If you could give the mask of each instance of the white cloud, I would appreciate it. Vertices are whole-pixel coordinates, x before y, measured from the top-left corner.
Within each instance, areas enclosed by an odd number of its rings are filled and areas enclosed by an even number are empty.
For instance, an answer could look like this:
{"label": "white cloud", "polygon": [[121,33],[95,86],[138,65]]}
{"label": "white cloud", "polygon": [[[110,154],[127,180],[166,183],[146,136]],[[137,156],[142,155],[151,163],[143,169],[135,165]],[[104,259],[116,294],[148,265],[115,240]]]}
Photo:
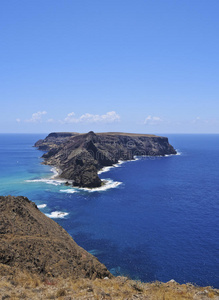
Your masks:
{"label": "white cloud", "polygon": [[154,116],[149,115],[149,117],[148,115],[144,122],[144,124],[149,125],[155,125],[163,121],[160,117]]}
{"label": "white cloud", "polygon": [[76,113],[72,112],[71,113],[70,112],[64,120],[64,123],[74,123],[76,119],[74,118],[75,114]]}
{"label": "white cloud", "polygon": [[[40,123],[44,122],[49,123],[56,123],[58,122],[62,124],[73,123],[110,123],[115,122],[120,120],[120,116],[114,111],[108,112],[107,113],[102,115],[86,113],[77,118],[74,112],[69,113],[65,119],[63,120],[58,120],[51,118],[46,120],[44,119],[43,121],[43,116],[47,114],[47,112],[45,111],[39,111],[37,112],[32,114],[32,116],[30,119],[24,120],[24,122],[35,123]],[[16,122],[22,122],[22,121],[19,117],[18,119],[17,117]]]}
{"label": "white cloud", "polygon": [[65,119],[64,118],[64,123],[110,123],[115,122],[120,120],[120,116],[114,111],[110,111],[112,112],[107,112],[106,114],[100,115],[96,115],[88,113],[86,113],[82,115],[78,118],[75,117],[75,113],[73,112],[69,113]]}
{"label": "white cloud", "polygon": [[37,112],[32,114],[32,118],[25,121],[28,122],[33,122],[31,123],[41,122],[42,120],[42,116],[48,113],[45,111],[39,111]]}

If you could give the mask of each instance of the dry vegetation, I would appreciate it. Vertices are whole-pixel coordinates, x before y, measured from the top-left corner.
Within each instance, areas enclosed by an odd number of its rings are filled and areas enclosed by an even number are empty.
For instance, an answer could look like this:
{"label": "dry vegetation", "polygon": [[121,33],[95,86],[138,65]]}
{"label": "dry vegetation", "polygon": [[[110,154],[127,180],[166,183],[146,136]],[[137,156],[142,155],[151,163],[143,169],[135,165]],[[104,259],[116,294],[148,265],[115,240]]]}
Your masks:
{"label": "dry vegetation", "polygon": [[181,285],[173,281],[166,283],[155,282],[151,283],[144,283],[137,281],[130,280],[124,277],[118,277],[111,279],[108,278],[91,280],[87,279],[80,279],[74,280],[70,278],[43,278],[38,275],[34,275],[27,272],[15,271],[8,273],[11,275],[0,276],[0,290],[1,300],[6,299],[43,299],[51,299],[78,300],[82,299],[86,300],[117,299],[149,299],[162,300],[211,299],[219,299],[219,291],[210,287],[197,287],[190,284]]}

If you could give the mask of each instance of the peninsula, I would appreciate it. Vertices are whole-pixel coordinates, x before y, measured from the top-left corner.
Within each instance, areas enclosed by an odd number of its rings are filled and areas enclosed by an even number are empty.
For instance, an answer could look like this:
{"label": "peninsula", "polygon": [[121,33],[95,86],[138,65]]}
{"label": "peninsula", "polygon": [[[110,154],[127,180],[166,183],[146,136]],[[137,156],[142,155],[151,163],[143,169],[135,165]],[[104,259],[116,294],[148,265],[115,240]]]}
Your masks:
{"label": "peninsula", "polygon": [[114,132],[102,133],[95,133],[91,131],[85,134],[60,132],[58,133],[50,133],[45,139],[37,141],[34,146],[40,150],[47,151],[43,156],[44,164],[52,165],[58,167],[60,171],[59,177],[71,182],[73,186],[93,188],[101,186],[103,184],[98,175],[98,171],[107,166],[111,166],[118,163],[120,161],[132,160],[137,156],[163,156],[172,154],[176,154],[176,150],[169,144],[167,137],[145,134],[121,133]]}

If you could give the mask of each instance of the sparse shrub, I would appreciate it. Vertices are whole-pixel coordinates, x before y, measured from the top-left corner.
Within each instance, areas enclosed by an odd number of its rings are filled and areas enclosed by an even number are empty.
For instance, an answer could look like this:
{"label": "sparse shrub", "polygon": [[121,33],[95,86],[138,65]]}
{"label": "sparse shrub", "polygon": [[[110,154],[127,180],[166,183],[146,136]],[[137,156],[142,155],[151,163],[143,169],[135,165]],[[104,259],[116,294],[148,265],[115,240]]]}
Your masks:
{"label": "sparse shrub", "polygon": [[140,281],[136,281],[136,283],[135,281],[133,285],[132,283],[132,286],[135,290],[139,292],[143,292],[143,286],[141,282]]}
{"label": "sparse shrub", "polygon": [[23,291],[19,296],[20,299],[26,299],[27,297],[27,296]]}
{"label": "sparse shrub", "polygon": [[2,300],[9,299],[11,297],[8,295],[4,295],[3,297],[2,295]]}
{"label": "sparse shrub", "polygon": [[65,289],[61,288],[63,289],[58,290],[57,294],[56,295],[57,299],[59,297],[66,296],[66,292]]}

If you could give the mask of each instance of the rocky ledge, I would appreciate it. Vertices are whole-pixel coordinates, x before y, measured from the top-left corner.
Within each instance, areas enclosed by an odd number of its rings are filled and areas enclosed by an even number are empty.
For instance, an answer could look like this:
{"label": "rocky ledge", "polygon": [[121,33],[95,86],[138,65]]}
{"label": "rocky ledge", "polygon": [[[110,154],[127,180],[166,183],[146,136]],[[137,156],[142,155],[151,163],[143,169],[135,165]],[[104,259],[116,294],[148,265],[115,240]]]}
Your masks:
{"label": "rocky ledge", "polygon": [[119,162],[119,160],[131,160],[136,156],[162,156],[176,153],[175,149],[169,144],[167,137],[143,134],[113,133],[95,133],[91,131],[87,134],[71,133],[50,133],[44,140],[40,140],[34,144],[39,150],[48,151],[42,156],[44,159],[44,164],[52,165],[57,167],[60,169],[60,173],[59,177],[71,181],[73,186],[93,188],[101,186],[102,182],[98,175],[99,170],[106,166],[111,166]]}
{"label": "rocky ledge", "polygon": [[113,277],[104,265],[99,262],[96,258],[77,245],[71,237],[62,227],[39,211],[36,205],[25,197],[0,196],[0,276],[3,269],[8,274],[13,270],[19,269],[20,270],[43,276],[58,277],[56,276],[69,277],[73,279],[82,278],[86,278],[93,279],[98,278]]}

